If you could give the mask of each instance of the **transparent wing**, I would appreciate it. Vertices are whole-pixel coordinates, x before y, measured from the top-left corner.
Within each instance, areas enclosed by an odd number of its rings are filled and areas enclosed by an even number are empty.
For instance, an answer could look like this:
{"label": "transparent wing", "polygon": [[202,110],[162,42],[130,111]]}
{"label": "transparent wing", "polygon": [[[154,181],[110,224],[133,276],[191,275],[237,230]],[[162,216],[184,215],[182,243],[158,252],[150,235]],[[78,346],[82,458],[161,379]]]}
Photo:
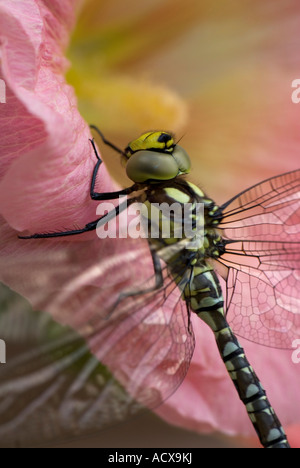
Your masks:
{"label": "transparent wing", "polygon": [[[186,305],[182,300],[180,289],[164,268],[164,286],[159,290],[122,299],[121,303],[115,308],[113,302],[109,305],[109,319],[106,311],[100,315],[93,313],[89,322],[94,332],[89,335],[89,343],[93,352],[101,362],[108,366],[118,380],[137,401],[150,408],[156,407],[172,394],[182,381],[188,369],[194,347],[194,336],[192,330],[188,329],[189,323]],[[134,288],[134,292],[144,289],[155,282],[153,277]],[[132,285],[127,292],[132,291]]]}
{"label": "transparent wing", "polygon": [[[194,335],[188,323],[188,316],[185,303],[181,299],[179,290],[164,267],[164,286],[158,291],[124,299],[114,308],[120,291],[136,291],[154,282],[152,261],[147,242],[140,240],[124,240],[126,247],[119,251],[117,245],[111,247],[110,241],[100,253],[99,242],[52,242],[47,253],[39,240],[28,254],[35,259],[35,271],[22,278],[22,262],[26,263],[26,255],[15,257],[6,269],[7,281],[11,275],[21,275],[16,279],[19,284],[25,284],[24,291],[32,298],[36,308],[47,310],[61,325],[57,325],[48,314],[33,311],[34,317],[27,322],[28,311],[23,315],[10,314],[13,310],[5,305],[4,309],[9,312],[1,315],[0,330],[9,351],[6,365],[0,366],[0,440],[3,445],[31,446],[76,435],[85,434],[115,423],[133,414],[142,406],[153,408],[169,397],[181,383],[187,371],[194,348]],[[9,316],[12,321],[13,326],[7,326]],[[15,359],[11,354],[13,347],[16,351]]]}
{"label": "transparent wing", "polygon": [[140,407],[116,380],[108,369],[98,361],[90,351],[85,341],[73,330],[59,325],[46,313],[32,311],[20,297],[7,292],[5,288],[1,286],[1,298],[6,296],[10,306],[0,314],[0,323],[2,335],[5,339],[8,353],[6,364],[0,367],[0,447],[26,447],[38,446],[57,442],[61,443],[75,436],[86,435],[113,423],[124,420],[129,414],[134,414]]}
{"label": "transparent wing", "polygon": [[292,348],[293,340],[300,337],[300,170],[269,179],[243,192],[221,207],[223,219],[220,225],[223,237],[227,240],[226,251],[220,260],[224,267],[216,267],[227,283],[227,317],[236,333],[248,339],[265,345],[282,348]]}

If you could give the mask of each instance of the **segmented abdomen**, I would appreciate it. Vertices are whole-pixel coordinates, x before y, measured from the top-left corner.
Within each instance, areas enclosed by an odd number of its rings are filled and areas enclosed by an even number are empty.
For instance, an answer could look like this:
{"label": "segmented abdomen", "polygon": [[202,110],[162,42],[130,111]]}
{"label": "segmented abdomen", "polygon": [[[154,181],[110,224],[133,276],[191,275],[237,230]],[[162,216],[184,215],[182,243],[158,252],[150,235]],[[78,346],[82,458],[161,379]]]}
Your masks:
{"label": "segmented abdomen", "polygon": [[184,297],[187,302],[191,304],[192,310],[206,323],[207,323],[214,333],[218,348],[223,361],[241,399],[245,406],[251,421],[263,446],[267,448],[289,448],[286,436],[282,427],[273,409],[257,376],[250,365],[245,355],[243,350],[225,318],[222,291],[216,274],[208,265],[200,264],[195,266],[193,275],[188,290],[186,286],[184,293]]}

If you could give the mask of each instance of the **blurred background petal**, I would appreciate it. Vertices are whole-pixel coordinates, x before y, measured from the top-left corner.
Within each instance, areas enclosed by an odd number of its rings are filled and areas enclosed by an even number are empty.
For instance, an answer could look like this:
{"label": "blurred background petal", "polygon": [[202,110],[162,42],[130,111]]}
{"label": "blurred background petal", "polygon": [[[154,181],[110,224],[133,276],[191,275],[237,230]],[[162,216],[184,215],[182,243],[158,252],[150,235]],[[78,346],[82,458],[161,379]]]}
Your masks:
{"label": "blurred background petal", "polygon": [[205,0],[169,1],[132,1],[129,6],[117,0],[109,1],[88,0],[80,14],[69,52],[72,66],[67,78],[75,86],[79,99],[79,108],[86,118],[95,122],[119,144],[124,145],[133,137],[148,128],[166,128],[176,132],[193,159],[195,181],[205,188],[212,197],[222,201],[251,184],[270,176],[296,168],[299,163],[300,138],[298,128],[300,107],[291,102],[292,81],[299,77],[299,4],[295,1],[243,1],[233,0],[223,3]]}

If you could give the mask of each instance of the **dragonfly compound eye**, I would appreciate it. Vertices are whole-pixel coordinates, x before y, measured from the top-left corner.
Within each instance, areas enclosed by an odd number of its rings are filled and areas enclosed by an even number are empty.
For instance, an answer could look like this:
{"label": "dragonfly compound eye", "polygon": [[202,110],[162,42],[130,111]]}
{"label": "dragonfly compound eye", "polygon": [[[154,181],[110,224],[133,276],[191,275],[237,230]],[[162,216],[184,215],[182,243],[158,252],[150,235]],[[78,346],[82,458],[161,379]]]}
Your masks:
{"label": "dragonfly compound eye", "polygon": [[129,159],[126,166],[126,171],[129,178],[135,182],[140,183],[146,182],[148,180],[171,180],[179,175],[188,173],[190,170],[190,160],[188,155],[182,147],[176,145],[172,152],[169,153],[157,151],[145,150],[136,151]]}

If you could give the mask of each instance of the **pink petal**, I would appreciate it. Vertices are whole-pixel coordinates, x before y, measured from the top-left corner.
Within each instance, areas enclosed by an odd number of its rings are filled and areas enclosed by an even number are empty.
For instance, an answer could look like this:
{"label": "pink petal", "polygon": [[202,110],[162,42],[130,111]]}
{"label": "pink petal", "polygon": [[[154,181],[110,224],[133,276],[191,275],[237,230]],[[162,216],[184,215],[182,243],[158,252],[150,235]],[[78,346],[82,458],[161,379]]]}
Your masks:
{"label": "pink petal", "polygon": [[296,425],[292,425],[287,428],[287,434],[292,447],[293,448],[300,448],[300,425],[298,424],[294,424]]}
{"label": "pink petal", "polygon": [[[53,2],[49,9],[32,1],[24,7],[20,2],[7,2],[5,6],[1,5],[1,33],[4,38],[2,49],[2,75],[7,85],[7,103],[1,107],[3,123],[0,130],[3,163],[1,167],[0,206],[1,213],[16,230],[45,231],[59,229],[66,226],[72,227],[73,223],[83,224],[95,218],[96,207],[89,198],[89,182],[95,162],[93,151],[89,141],[90,133],[87,125],[81,117],[76,107],[76,99],[73,89],[66,83],[62,74],[65,70],[67,62],[62,54],[74,19],[73,2]],[[101,190],[107,191],[110,184],[105,168],[101,168],[103,178]]]}

